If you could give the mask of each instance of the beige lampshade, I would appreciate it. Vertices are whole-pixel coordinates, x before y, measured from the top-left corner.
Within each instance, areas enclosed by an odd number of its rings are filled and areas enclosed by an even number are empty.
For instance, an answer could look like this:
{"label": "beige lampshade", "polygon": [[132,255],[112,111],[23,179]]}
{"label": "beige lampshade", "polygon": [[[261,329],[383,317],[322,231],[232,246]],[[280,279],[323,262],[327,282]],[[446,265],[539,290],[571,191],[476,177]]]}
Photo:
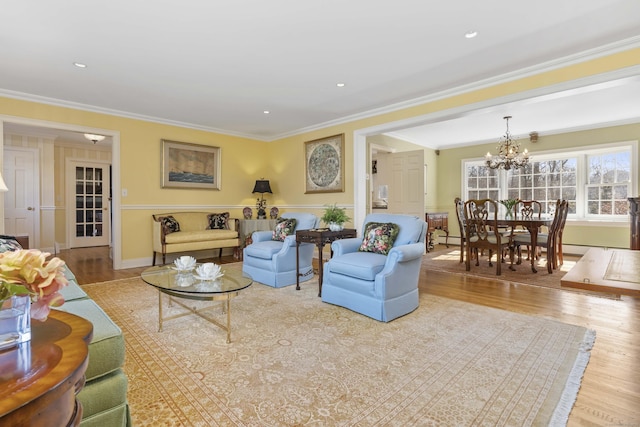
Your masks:
{"label": "beige lampshade", "polygon": [[0,192],[7,192],[8,190],[7,186],[6,185],[2,176],[2,174],[0,174]]}

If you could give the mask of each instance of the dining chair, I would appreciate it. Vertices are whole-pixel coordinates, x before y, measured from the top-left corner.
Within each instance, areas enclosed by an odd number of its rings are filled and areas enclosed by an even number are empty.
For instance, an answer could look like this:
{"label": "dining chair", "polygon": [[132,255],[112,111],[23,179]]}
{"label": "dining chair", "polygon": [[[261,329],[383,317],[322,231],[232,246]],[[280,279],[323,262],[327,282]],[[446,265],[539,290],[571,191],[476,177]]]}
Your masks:
{"label": "dining chair", "polygon": [[[536,248],[532,248],[532,252],[536,251],[538,247],[546,249],[547,257],[547,270],[550,275],[553,271],[553,269],[557,269],[558,247],[560,231],[566,221],[566,217],[568,213],[568,201],[564,200],[557,200],[556,205],[555,214],[548,233],[542,233],[538,234],[537,239]],[[531,245],[531,237],[522,233],[514,236],[512,242],[518,253],[519,263],[521,259],[521,245]]]}
{"label": "dining chair", "polygon": [[[531,219],[541,219],[542,209],[542,204],[536,200],[518,200],[513,208],[513,212],[514,218]],[[517,234],[522,234],[530,237],[529,232],[523,227],[512,229],[512,238]],[[529,260],[532,253],[530,245],[527,245],[527,260]],[[538,250],[533,251],[535,256],[538,257]],[[519,257],[518,264],[522,261]]]}
{"label": "dining chair", "polygon": [[569,210],[568,200],[562,216],[557,236],[557,247],[556,256],[554,259],[554,266],[556,269],[559,265],[563,265],[563,253],[562,246],[563,232],[568,214]]}
{"label": "dining chair", "polygon": [[466,248],[466,234],[464,218],[464,202],[457,196],[454,201],[456,210],[456,215],[460,231],[460,263],[464,262],[464,255]]}
{"label": "dining chair", "polygon": [[496,275],[501,275],[501,255],[505,250],[509,249],[511,257],[511,264],[508,269],[514,270],[513,264],[514,260],[513,248],[510,245],[509,239],[505,238],[498,229],[498,207],[496,201],[489,199],[482,199],[478,200],[472,199],[464,202],[464,210],[465,226],[467,241],[467,249],[466,270],[469,271],[471,264],[471,253],[474,252],[476,259],[476,266],[479,266],[479,257],[478,250],[489,249],[489,266],[493,266],[491,259],[494,252],[496,253]]}

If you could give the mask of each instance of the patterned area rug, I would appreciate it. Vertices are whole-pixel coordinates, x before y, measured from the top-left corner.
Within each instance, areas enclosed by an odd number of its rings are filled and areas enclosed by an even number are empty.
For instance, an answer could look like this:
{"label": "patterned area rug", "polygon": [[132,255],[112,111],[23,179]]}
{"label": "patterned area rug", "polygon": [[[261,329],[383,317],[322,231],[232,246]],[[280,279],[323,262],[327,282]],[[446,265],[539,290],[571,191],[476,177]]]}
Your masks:
{"label": "patterned area rug", "polygon": [[[342,308],[323,303],[317,296],[317,281],[306,282],[298,292],[294,286],[278,289],[255,283],[232,300],[232,344],[226,344],[226,333],[194,314],[165,322],[163,332],[157,332],[158,292],[138,278],[82,286],[124,331],[127,351],[125,369],[129,379],[129,398],[134,426],[410,426],[469,425],[514,426],[564,425],[577,394],[596,333],[581,327],[423,294],[417,311],[389,323],[382,323]],[[224,319],[219,305],[210,311]],[[165,315],[181,310],[174,305]],[[239,263],[222,266],[226,268],[239,268]]]}

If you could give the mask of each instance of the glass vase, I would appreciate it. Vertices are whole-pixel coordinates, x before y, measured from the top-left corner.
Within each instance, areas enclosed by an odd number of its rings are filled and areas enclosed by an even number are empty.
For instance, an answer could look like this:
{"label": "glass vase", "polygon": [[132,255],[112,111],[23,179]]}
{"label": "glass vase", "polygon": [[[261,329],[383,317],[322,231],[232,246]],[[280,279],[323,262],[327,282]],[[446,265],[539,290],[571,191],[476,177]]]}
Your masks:
{"label": "glass vase", "polygon": [[29,295],[25,296],[13,296],[2,302],[0,306],[0,350],[14,346],[31,339],[31,320],[30,311],[31,301]]}

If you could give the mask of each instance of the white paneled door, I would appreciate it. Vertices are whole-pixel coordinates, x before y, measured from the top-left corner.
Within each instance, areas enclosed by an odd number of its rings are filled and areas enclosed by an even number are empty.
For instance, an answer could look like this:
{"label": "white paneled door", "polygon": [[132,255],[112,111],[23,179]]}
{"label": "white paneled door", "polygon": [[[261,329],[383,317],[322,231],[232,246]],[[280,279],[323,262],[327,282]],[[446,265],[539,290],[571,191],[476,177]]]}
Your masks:
{"label": "white paneled door", "polygon": [[424,218],[424,202],[425,186],[424,175],[425,171],[424,166],[424,151],[422,150],[404,152],[389,154],[388,164],[390,167],[388,195],[388,213],[394,213],[414,215],[420,218]]}
{"label": "white paneled door", "polygon": [[110,244],[110,187],[109,164],[104,163],[81,161],[67,161],[67,194],[69,198],[67,202],[67,219],[70,248],[97,246],[105,246]]}
{"label": "white paneled door", "polygon": [[5,223],[5,234],[17,236],[29,236],[30,247],[38,247],[39,243],[36,239],[39,229],[39,220],[38,213],[40,209],[39,202],[39,178],[38,153],[36,149],[9,147],[4,148],[3,171],[3,177],[9,190],[5,194],[4,201]]}

